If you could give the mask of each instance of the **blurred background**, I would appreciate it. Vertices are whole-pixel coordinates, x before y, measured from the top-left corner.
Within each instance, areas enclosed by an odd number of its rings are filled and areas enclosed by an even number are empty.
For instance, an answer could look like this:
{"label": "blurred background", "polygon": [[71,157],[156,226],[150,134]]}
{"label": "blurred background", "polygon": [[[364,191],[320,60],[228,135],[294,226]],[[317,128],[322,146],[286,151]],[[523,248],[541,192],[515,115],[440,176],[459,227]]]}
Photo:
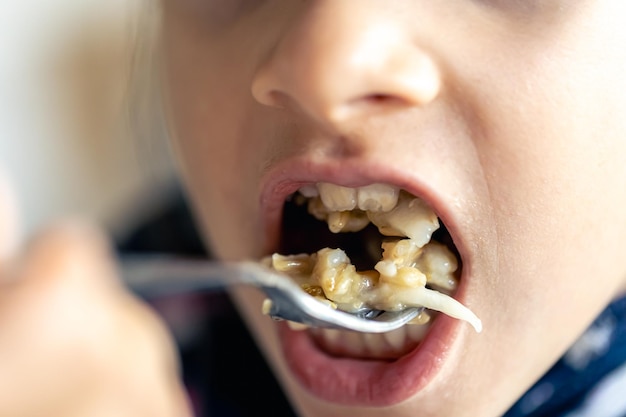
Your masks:
{"label": "blurred background", "polygon": [[0,0],[0,168],[9,178],[19,197],[25,233],[30,233],[56,217],[71,214],[86,215],[99,221],[113,234],[120,237],[144,217],[166,205],[175,186],[172,164],[160,123],[151,123],[151,131],[137,136],[127,104],[129,94],[133,94],[129,82],[137,56],[138,10],[142,0],[22,0],[16,1]]}

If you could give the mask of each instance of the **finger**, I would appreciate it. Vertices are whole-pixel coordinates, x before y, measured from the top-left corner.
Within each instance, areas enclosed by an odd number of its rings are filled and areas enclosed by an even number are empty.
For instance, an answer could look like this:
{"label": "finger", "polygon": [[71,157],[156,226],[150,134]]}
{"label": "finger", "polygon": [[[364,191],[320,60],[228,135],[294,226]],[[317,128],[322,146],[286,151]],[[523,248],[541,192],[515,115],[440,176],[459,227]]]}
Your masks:
{"label": "finger", "polygon": [[[135,336],[125,337],[123,347],[127,350],[127,354],[117,354],[127,358],[125,368],[132,368],[133,372],[124,372],[125,389],[126,395],[143,401],[133,402],[134,415],[141,416],[162,417],[173,416],[186,417],[192,415],[191,408],[186,392],[181,383],[180,366],[179,359],[174,347],[174,342],[164,323],[160,319],[148,306],[142,303],[133,303],[129,310],[129,318],[127,331]],[[151,394],[151,401],[145,401],[147,391]],[[116,349],[111,349],[109,353],[116,354]],[[140,353],[128,356],[129,352]]]}
{"label": "finger", "polygon": [[[70,221],[57,224],[40,233],[28,244],[14,272],[19,276],[0,302],[0,340],[8,341],[0,346],[0,415],[68,415],[95,416],[124,414],[142,417],[191,416],[191,408],[180,380],[178,359],[171,336],[164,324],[152,310],[125,291],[117,278],[109,243],[98,230],[83,222]],[[77,403],[76,398],[87,399]],[[38,401],[31,401],[34,395]]]}
{"label": "finger", "polygon": [[[98,384],[102,385],[101,396],[100,409],[121,406],[117,401],[123,401],[128,408],[137,411],[131,415],[162,417],[173,415],[182,416],[192,415],[185,392],[179,381],[179,364],[173,341],[164,324],[149,307],[125,292],[117,276],[108,242],[98,230],[86,224],[76,221],[56,225],[40,235],[27,249],[25,262],[28,266],[21,282],[29,287],[28,294],[36,294],[40,299],[30,301],[31,309],[40,308],[55,312],[55,327],[52,338],[70,341],[80,333],[82,339],[92,341],[82,347],[83,358],[89,357],[91,374],[99,375]],[[124,393],[118,393],[109,387],[122,386]],[[121,368],[113,373],[110,366],[111,362]],[[74,367],[69,363],[64,368],[66,374]],[[146,402],[146,392],[153,393],[150,401]],[[119,374],[123,375],[123,383],[117,380]],[[59,358],[64,356],[61,351],[54,355]],[[49,339],[45,344],[49,346],[55,344]],[[44,368],[46,364],[39,364],[38,369]],[[84,312],[77,317],[76,311]]]}
{"label": "finger", "polygon": [[[24,311],[28,305],[29,316],[34,317],[47,311],[55,312],[57,325],[53,329],[57,333],[74,328],[90,329],[88,314],[74,315],[73,311],[90,311],[110,308],[110,304],[122,290],[106,239],[96,228],[80,221],[65,221],[46,228],[29,241],[23,251],[11,263],[11,271],[5,271],[4,286],[0,288],[0,327],[3,321],[16,321],[15,313],[3,315],[3,311]],[[64,322],[69,326],[61,326]]]}
{"label": "finger", "polygon": [[21,260],[19,274],[22,281],[28,282],[32,285],[51,286],[90,292],[96,290],[101,291],[107,288],[119,288],[119,283],[111,249],[108,241],[102,232],[90,223],[80,220],[65,220],[49,226],[30,241]]}
{"label": "finger", "polygon": [[[54,317],[53,325],[46,327],[46,332],[30,335],[44,338],[48,337],[71,341],[77,331],[89,331],[94,328],[90,312],[107,310],[120,291],[120,286],[106,241],[94,227],[78,222],[65,222],[48,228],[32,239],[18,257],[12,262],[11,279],[5,280],[6,285],[0,288],[0,329],[7,330],[10,326],[18,334],[25,334],[18,340],[24,340],[29,332],[47,322],[48,317]],[[107,315],[95,315],[104,318],[107,322]]]}
{"label": "finger", "polygon": [[[26,249],[15,261],[11,272],[14,279],[0,291],[0,341],[0,415],[44,415],[43,411],[37,414],[38,406],[49,407],[67,397],[68,393],[88,389],[91,376],[88,357],[92,357],[100,345],[99,333],[111,320],[103,300],[108,299],[101,294],[108,292],[106,282],[114,282],[106,253],[106,245],[96,231],[85,225],[73,223],[66,223],[49,228],[36,236]],[[34,403],[30,399],[34,394],[38,398]]]}

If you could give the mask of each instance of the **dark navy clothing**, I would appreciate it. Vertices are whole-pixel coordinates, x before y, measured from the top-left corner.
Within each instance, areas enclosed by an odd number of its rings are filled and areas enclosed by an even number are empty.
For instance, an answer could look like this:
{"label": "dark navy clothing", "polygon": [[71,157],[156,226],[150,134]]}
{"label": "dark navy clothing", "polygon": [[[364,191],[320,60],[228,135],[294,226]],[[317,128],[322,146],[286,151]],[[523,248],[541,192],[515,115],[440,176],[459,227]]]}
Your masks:
{"label": "dark navy clothing", "polygon": [[[296,417],[226,294],[194,294],[182,300],[148,300],[165,318],[178,342],[182,363],[184,380],[195,407],[197,417],[253,417],[257,416]],[[610,305],[561,359],[506,413],[506,417],[626,417],[626,297]],[[171,253],[191,256],[208,256],[197,234],[187,206],[181,196],[177,196],[170,208],[129,235],[119,246],[121,253]]]}

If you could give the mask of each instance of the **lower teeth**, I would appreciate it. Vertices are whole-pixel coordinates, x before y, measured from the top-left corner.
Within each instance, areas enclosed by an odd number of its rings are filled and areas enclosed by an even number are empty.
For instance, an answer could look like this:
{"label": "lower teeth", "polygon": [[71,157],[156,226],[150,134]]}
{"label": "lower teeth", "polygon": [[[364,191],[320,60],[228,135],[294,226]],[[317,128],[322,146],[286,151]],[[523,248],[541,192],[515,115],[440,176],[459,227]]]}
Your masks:
{"label": "lower teeth", "polygon": [[337,330],[333,329],[312,329],[311,332],[316,341],[324,350],[333,355],[367,359],[396,359],[414,350],[424,337],[429,326],[406,326],[391,332],[381,334],[361,333]]}

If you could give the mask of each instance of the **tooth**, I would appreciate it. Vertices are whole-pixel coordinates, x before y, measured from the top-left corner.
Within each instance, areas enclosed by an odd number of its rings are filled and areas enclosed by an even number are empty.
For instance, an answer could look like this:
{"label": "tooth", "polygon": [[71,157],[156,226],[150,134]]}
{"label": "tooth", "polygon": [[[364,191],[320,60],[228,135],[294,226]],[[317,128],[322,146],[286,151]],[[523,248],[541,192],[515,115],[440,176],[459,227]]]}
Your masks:
{"label": "tooth", "polygon": [[408,324],[415,325],[424,325],[430,322],[431,318],[431,316],[428,312],[424,310],[418,314],[418,316],[411,320]]}
{"label": "tooth", "polygon": [[310,256],[306,254],[286,255],[281,255],[276,253],[271,256],[271,267],[276,270],[281,272],[290,273],[305,274],[310,273],[313,267],[313,262]]}
{"label": "tooth", "polygon": [[382,260],[377,263],[374,268],[382,275],[389,278],[395,277],[397,273],[397,267],[393,261],[387,260]]}
{"label": "tooth", "polygon": [[328,183],[318,183],[317,186],[323,204],[331,211],[345,211],[352,210],[356,207],[357,201],[357,190],[352,188],[340,186]]}
{"label": "tooth", "polygon": [[380,184],[372,184],[367,186],[359,187],[357,191],[358,208],[364,211],[379,212],[387,212],[393,209],[397,204],[399,193],[399,189],[391,186]]}
{"label": "tooth", "polygon": [[364,352],[366,346],[362,337],[362,333],[355,332],[349,331],[351,332],[346,332],[342,333],[344,346],[349,350],[351,354],[355,355],[362,355]]}
{"label": "tooth", "polygon": [[291,330],[297,331],[301,331],[305,330],[310,327],[309,326],[303,323],[296,322],[288,320],[287,323]]}
{"label": "tooth", "polygon": [[437,287],[441,290],[445,290],[449,292],[454,291],[458,285],[457,279],[453,276],[458,267],[458,263],[456,258],[445,245],[440,244],[436,242],[433,242],[424,248],[422,256],[418,260],[416,266],[428,276],[428,283]]}
{"label": "tooth", "polygon": [[363,333],[362,336],[363,341],[369,353],[375,356],[379,356],[384,354],[386,349],[385,340],[382,336],[378,334],[368,333]]}
{"label": "tooth", "polygon": [[341,212],[332,212],[328,213],[328,218],[326,219],[330,231],[334,233],[347,232],[356,232],[361,230],[368,226],[370,222],[369,219],[365,213],[357,211],[343,211]]}
{"label": "tooth", "polygon": [[342,212],[331,212],[328,217],[328,221],[329,230],[334,233],[338,233],[342,231],[346,226],[350,218],[350,214],[346,210]]}
{"label": "tooth", "polygon": [[318,196],[319,192],[316,186],[312,184],[302,186],[298,191],[305,197],[308,198],[313,198]]}
{"label": "tooth", "polygon": [[383,333],[384,338],[391,347],[395,350],[399,351],[404,347],[407,334],[406,327],[408,326],[404,326],[400,328],[389,332]]}
{"label": "tooth", "polygon": [[406,195],[399,199],[396,207],[388,213],[382,213],[368,212],[368,216],[372,222],[377,226],[381,234],[389,236],[405,236],[413,240],[420,248],[430,241],[433,232],[439,228],[439,224],[438,219],[432,210],[420,199]]}
{"label": "tooth", "polygon": [[341,332],[339,330],[335,329],[322,329],[322,334],[327,343],[335,343],[339,340],[341,336]]}
{"label": "tooth", "polygon": [[422,340],[424,338],[429,326],[421,325],[409,325],[405,326],[407,330],[407,337],[413,341],[418,342]]}

